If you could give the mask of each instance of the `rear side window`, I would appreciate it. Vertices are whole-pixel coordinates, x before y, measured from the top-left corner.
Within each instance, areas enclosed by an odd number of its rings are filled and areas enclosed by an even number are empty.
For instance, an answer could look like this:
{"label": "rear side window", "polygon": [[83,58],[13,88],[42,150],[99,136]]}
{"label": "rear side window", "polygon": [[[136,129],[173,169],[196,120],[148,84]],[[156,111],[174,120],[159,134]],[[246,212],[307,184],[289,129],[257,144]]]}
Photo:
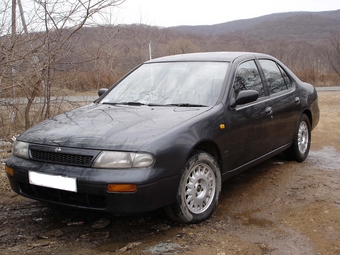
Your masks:
{"label": "rear side window", "polygon": [[235,78],[233,86],[234,90],[235,97],[237,97],[238,93],[243,90],[255,90],[259,93],[259,97],[263,97],[264,95],[264,90],[260,74],[259,73],[258,69],[254,61],[248,61],[239,65],[238,69],[237,69]]}
{"label": "rear side window", "polygon": [[279,66],[278,66],[276,62],[269,60],[259,60],[261,66],[263,70],[265,78],[269,88],[270,94],[272,94],[291,89],[292,87],[292,82],[291,80],[285,71]]}

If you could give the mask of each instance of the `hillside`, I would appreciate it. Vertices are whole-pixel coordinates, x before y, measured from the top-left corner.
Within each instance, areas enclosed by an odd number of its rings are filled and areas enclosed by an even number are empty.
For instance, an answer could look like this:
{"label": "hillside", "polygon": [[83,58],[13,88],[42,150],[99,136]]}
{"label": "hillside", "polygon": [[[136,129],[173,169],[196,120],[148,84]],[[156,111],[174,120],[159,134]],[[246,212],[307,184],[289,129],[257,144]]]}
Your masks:
{"label": "hillside", "polygon": [[171,27],[171,29],[178,31],[211,36],[223,36],[230,35],[240,37],[252,37],[270,39],[293,39],[297,41],[304,40],[323,40],[332,33],[336,32],[340,32],[340,10],[335,11],[321,12],[296,12],[272,14],[250,19],[233,21],[214,25],[204,26],[183,26]]}

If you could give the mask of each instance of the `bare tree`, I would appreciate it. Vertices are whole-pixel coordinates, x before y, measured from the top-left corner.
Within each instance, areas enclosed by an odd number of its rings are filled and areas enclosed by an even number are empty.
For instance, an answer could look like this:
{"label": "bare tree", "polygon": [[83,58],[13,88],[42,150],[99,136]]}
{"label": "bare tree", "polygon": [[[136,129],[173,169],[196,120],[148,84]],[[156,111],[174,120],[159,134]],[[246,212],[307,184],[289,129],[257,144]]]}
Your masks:
{"label": "bare tree", "polygon": [[339,77],[340,75],[340,35],[338,34],[332,34],[330,38],[330,46],[327,51],[327,56],[330,64],[333,69],[337,74]]}
{"label": "bare tree", "polygon": [[[73,39],[83,27],[94,25],[100,15],[105,15],[105,10],[112,8],[124,2],[123,0],[37,0],[25,1],[25,6],[22,5],[20,0],[12,0],[13,5],[17,2],[20,8],[19,13],[20,19],[10,20],[8,15],[4,15],[1,24],[0,32],[2,36],[0,41],[1,51],[1,79],[0,90],[7,88],[12,88],[17,93],[10,96],[14,97],[18,95],[27,97],[25,113],[25,129],[31,126],[30,118],[32,103],[38,95],[43,97],[43,105],[40,111],[40,120],[51,117],[51,96],[52,90],[57,81],[57,74],[63,71],[68,67],[77,63],[68,57],[72,51],[76,51]],[[0,13],[6,14],[11,6],[11,0],[2,0],[0,3]],[[14,27],[15,31],[11,37],[9,34],[10,28]]]}
{"label": "bare tree", "polygon": [[166,49],[166,53],[170,55],[175,54],[181,54],[195,52],[199,51],[199,47],[194,44],[190,39],[182,38],[178,38],[176,39],[171,41],[167,44]]}

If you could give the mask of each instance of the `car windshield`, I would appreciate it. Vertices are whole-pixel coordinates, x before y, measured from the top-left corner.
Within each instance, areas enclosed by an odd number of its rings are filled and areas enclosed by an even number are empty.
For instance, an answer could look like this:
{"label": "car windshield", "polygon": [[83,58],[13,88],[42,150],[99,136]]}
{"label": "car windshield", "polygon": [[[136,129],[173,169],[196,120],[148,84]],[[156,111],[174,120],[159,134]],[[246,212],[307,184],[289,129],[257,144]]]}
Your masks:
{"label": "car windshield", "polygon": [[143,105],[159,105],[192,106],[213,106],[218,100],[226,73],[228,65],[226,62],[168,62],[164,63],[150,63],[144,64],[131,73],[111,90],[101,101],[101,103],[116,104]]}

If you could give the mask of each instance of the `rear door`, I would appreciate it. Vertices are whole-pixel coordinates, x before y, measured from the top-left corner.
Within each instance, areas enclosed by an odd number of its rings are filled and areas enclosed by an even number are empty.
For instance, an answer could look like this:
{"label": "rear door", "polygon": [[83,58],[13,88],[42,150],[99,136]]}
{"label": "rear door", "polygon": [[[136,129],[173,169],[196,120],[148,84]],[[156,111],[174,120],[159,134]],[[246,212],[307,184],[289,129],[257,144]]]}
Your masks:
{"label": "rear door", "polygon": [[300,97],[293,81],[280,65],[273,60],[267,59],[259,59],[258,61],[262,69],[265,78],[264,78],[269,90],[271,101],[272,99],[272,106],[273,116],[275,123],[272,149],[280,148],[293,140],[296,125],[300,117],[301,108]]}

